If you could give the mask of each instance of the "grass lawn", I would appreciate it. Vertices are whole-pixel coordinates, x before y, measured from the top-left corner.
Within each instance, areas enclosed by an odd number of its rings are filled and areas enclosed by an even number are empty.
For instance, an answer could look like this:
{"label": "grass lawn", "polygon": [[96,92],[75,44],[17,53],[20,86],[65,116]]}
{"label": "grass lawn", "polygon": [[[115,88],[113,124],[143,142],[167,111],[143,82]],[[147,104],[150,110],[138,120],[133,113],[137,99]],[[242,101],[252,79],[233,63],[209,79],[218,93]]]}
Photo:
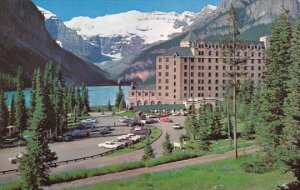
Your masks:
{"label": "grass lawn", "polygon": [[277,171],[262,174],[246,173],[242,167],[242,163],[245,158],[241,157],[239,160],[229,159],[214,162],[209,164],[186,167],[187,168],[173,170],[151,174],[144,174],[132,179],[108,182],[95,185],[76,188],[70,188],[76,190],[78,189],[83,190],[105,190],[109,189],[120,190],[157,190],[155,189],[164,190],[205,190],[209,189],[226,190],[274,190],[279,185],[292,181],[292,176],[289,174],[282,174]]}
{"label": "grass lawn", "polygon": [[[110,156],[112,156],[124,154],[140,149],[144,148],[146,145],[146,139],[145,139],[142,141],[127,147],[123,149],[118,150],[115,152],[109,155]],[[151,132],[149,138],[150,138],[150,142],[152,143],[160,137],[162,133],[161,130],[153,126],[148,127],[150,128]]]}
{"label": "grass lawn", "polygon": [[118,116],[122,117],[126,116],[130,118],[133,118],[135,116],[135,112],[124,112],[120,113],[117,113],[116,116]]}

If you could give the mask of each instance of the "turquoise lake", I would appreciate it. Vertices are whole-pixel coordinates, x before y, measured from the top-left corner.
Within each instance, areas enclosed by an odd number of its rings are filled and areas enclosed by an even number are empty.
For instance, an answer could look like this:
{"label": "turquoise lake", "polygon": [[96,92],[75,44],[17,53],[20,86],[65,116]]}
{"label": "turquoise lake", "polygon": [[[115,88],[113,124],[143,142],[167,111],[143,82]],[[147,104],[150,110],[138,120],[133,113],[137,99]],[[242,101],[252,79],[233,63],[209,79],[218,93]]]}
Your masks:
{"label": "turquoise lake", "polygon": [[[89,92],[89,96],[90,106],[94,106],[107,105],[107,104],[110,99],[111,105],[114,105],[116,96],[116,94],[118,91],[118,86],[95,86],[91,87],[88,87]],[[30,102],[30,89],[25,89],[24,92],[26,103],[27,106],[29,106]],[[8,91],[10,92],[5,92],[6,97],[7,95],[7,101],[10,106],[11,98],[14,95],[16,98],[16,92],[14,91]],[[126,102],[128,102],[128,93],[130,89],[130,86],[122,86],[123,91],[124,91]]]}

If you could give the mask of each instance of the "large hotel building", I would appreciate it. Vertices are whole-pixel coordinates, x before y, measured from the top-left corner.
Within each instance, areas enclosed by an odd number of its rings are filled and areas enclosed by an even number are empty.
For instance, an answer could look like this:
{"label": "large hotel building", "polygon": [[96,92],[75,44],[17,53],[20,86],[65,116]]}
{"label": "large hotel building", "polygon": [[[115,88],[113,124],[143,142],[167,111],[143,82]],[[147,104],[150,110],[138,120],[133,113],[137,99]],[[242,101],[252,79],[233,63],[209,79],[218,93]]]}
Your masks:
{"label": "large hotel building", "polygon": [[[228,73],[233,72],[233,66],[225,62],[224,48],[225,44],[224,42],[200,40],[194,33],[189,33],[180,43],[180,47],[174,48],[168,51],[164,55],[156,57],[156,84],[151,86],[146,86],[143,88],[133,86],[129,94],[129,106],[162,104],[182,104],[192,98],[196,99],[211,99],[222,100],[225,94],[226,88],[229,84],[231,79]],[[267,43],[267,37],[262,37],[260,42],[244,42],[240,45],[236,55],[242,62],[236,69],[238,73],[244,73],[237,79],[240,83],[244,80],[249,78],[255,82],[260,80],[265,70],[264,56]]]}

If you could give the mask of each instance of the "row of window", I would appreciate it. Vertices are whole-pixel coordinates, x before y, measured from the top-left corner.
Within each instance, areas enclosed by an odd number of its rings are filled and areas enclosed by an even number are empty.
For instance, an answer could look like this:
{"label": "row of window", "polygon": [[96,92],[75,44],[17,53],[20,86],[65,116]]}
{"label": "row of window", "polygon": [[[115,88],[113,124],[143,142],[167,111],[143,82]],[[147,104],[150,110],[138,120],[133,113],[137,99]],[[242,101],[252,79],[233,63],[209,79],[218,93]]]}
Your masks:
{"label": "row of window", "polygon": [[[220,48],[224,49],[225,48],[232,48],[232,45],[218,44],[198,44],[198,48],[216,48],[216,49]],[[256,45],[252,44],[254,45],[243,46],[239,46],[242,48],[240,49],[252,49],[252,50],[256,49],[260,50],[265,48],[264,47],[260,45]]]}
{"label": "row of window", "polygon": [[[142,92],[136,92],[132,91],[131,94],[132,96],[137,95],[138,96],[142,96]],[[145,91],[144,96],[146,96],[150,95],[151,96],[155,96],[155,93],[153,92],[150,93],[146,92]]]}

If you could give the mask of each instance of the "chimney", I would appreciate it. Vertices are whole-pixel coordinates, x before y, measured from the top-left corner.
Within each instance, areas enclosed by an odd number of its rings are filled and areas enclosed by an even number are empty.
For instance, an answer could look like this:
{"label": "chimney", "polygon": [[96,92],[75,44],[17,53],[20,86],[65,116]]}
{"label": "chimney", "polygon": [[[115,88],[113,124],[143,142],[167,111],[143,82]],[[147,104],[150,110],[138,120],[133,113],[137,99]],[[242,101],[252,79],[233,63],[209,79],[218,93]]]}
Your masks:
{"label": "chimney", "polygon": [[271,45],[270,44],[269,36],[263,36],[261,37],[260,38],[260,42],[263,42],[264,44],[265,49],[269,49],[267,48]]}

